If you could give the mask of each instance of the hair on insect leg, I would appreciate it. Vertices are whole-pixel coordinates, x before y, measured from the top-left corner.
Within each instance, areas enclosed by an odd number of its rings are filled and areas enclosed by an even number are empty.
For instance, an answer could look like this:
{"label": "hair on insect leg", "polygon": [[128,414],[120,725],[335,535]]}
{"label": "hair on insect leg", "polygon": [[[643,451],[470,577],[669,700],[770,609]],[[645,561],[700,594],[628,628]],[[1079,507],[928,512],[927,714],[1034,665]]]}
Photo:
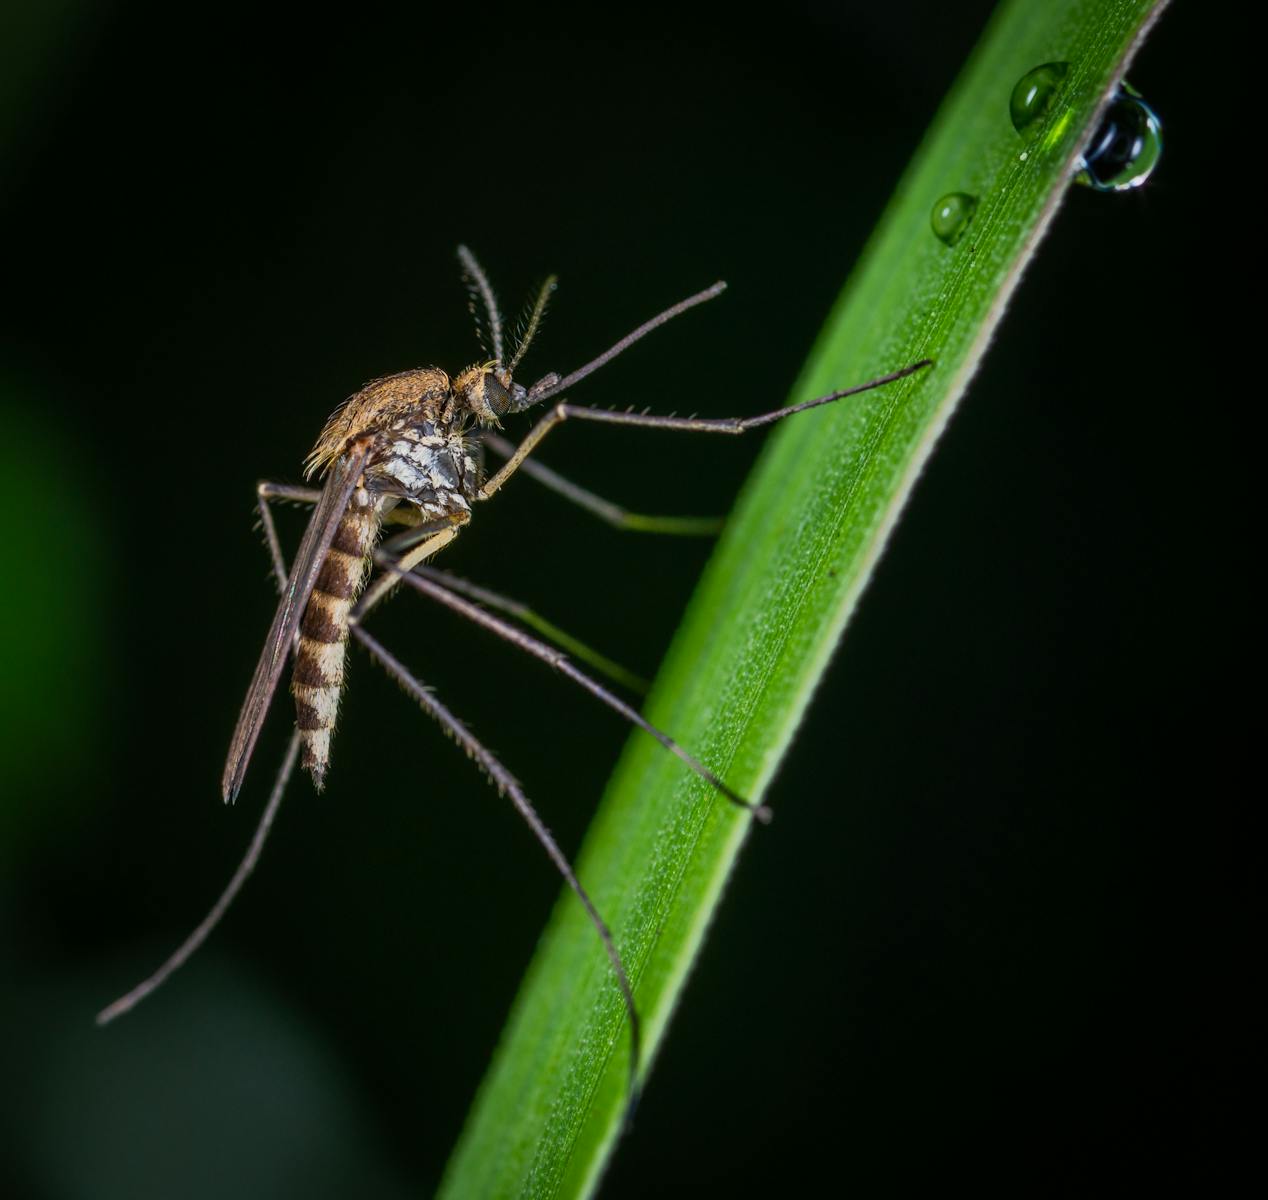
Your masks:
{"label": "hair on insect leg", "polygon": [[[726,284],[720,281],[710,287],[671,306],[644,323],[587,364],[566,376],[551,372],[541,378],[529,388],[517,387],[514,391],[508,411],[515,413],[522,412],[584,379],[656,329],[693,308],[717,297],[725,290]],[[477,494],[478,499],[487,500],[499,490],[550,428],[550,417],[531,431],[508,462],[490,479],[485,482]]]}
{"label": "hair on insect leg", "polygon": [[261,481],[257,486],[257,497],[262,500],[280,501],[311,506],[317,504],[321,497],[321,490],[302,486],[291,485],[270,481]]}
{"label": "hair on insect leg", "polygon": [[[630,513],[528,459],[549,431],[567,419],[680,431],[739,434],[896,380],[931,364],[926,360],[867,383],[753,417],[717,419],[578,408],[561,395],[667,321],[721,294],[722,282],[667,308],[571,374],[547,373],[528,388],[511,378],[540,329],[556,281],[550,276],[529,307],[510,362],[505,362],[505,330],[496,297],[483,268],[465,246],[458,251],[472,307],[493,360],[474,364],[452,378],[437,368],[420,368],[374,379],[334,410],[307,461],[307,472],[325,476],[321,490],[268,482],[257,486],[257,505],[280,596],[231,739],[220,786],[227,802],[237,796],[288,660],[295,659],[291,688],[296,704],[296,731],[246,855],[207,917],[155,973],[99,1015],[103,1023],[132,1007],[186,961],[216,926],[257,862],[299,755],[319,790],[327,770],[348,640],[357,639],[513,803],[584,908],[610,960],[629,1021],[631,1045],[627,1124],[637,1098],[642,1036],[631,985],[611,932],[517,781],[465,726],[363,628],[362,619],[402,582],[547,664],[656,739],[713,789],[756,819],[769,820],[769,809],[745,800],[665,733],[571,662],[566,655],[465,598],[463,593],[535,627],[602,670],[606,662],[512,600],[418,567],[454,539],[470,519],[473,503],[491,499],[518,469],[619,528],[681,534],[715,533],[716,522]],[[271,508],[276,501],[314,506],[288,574]],[[517,447],[489,432],[503,417],[538,405],[547,409]],[[484,444],[507,460],[491,478],[484,478]],[[409,527],[372,551],[386,523]]]}
{"label": "hair on insect leg", "polygon": [[[287,573],[271,505],[275,502],[289,503],[312,506],[318,503],[322,494],[319,490],[267,481],[261,481],[256,488],[259,523],[264,533],[266,546],[270,554],[275,584],[280,594],[287,584]],[[421,522],[413,516],[413,510],[401,509],[387,515],[385,524],[397,524],[416,528]]]}
{"label": "hair on insect leg", "polygon": [[[261,481],[257,486],[257,496],[260,501],[271,502],[276,501],[306,506],[315,506],[322,496],[321,490],[305,487],[278,483],[270,481]],[[399,507],[384,515],[384,523],[412,526],[417,526],[420,522],[415,510]]]}
{"label": "hair on insect leg", "polygon": [[[96,1024],[103,1025],[128,1012],[162,984],[199,949],[224,916],[258,862],[296,763],[300,747],[299,732],[293,732],[281,767],[248,849],[231,879],[206,917],[156,971],[97,1015]],[[264,481],[257,485],[257,508],[267,547],[276,588],[281,593],[287,585],[287,570],[270,503],[275,500],[315,503],[321,494],[310,489],[293,487]]]}
{"label": "hair on insect leg", "polygon": [[[406,550],[398,560],[407,570],[417,565],[433,555],[455,538],[465,522],[453,522],[426,536],[422,542]],[[399,581],[390,574],[382,574],[367,588],[353,613],[353,619],[361,619],[399,586]]]}
{"label": "hair on insect leg", "polygon": [[410,551],[424,543],[436,535],[466,524],[465,515],[463,519],[444,518],[433,521],[422,521],[383,541],[380,545],[380,549],[394,557],[407,555]]}
{"label": "hair on insect leg", "polygon": [[[97,1024],[103,1025],[128,1012],[160,986],[200,948],[228,910],[257,864],[297,761],[300,748],[300,734],[296,730],[291,737],[288,749],[268,800],[247,850],[236,871],[206,917],[155,972],[100,1012],[96,1019]],[[270,502],[277,499],[309,501],[308,489],[291,488],[287,485],[261,483],[257,488],[257,505],[276,588],[281,593],[285,592],[289,578]]]}
{"label": "hair on insect leg", "polygon": [[413,568],[414,573],[433,580],[443,587],[505,613],[528,626],[566,652],[570,653],[620,685],[640,695],[645,695],[650,689],[650,681],[636,674],[567,633],[547,620],[526,604],[471,582],[451,573],[421,564]]}
{"label": "hair on insect leg", "polygon": [[360,625],[354,622],[351,628],[352,634],[379,664],[466,753],[475,762],[501,795],[509,798],[565,881],[581,902],[607,953],[621,993],[630,1026],[630,1054],[626,1121],[636,1106],[641,1055],[641,1026],[631,986],[621,957],[609,928],[578,878],[571,864],[516,779],[446,706]]}
{"label": "hair on insect leg", "polygon": [[[646,720],[639,712],[575,666],[566,656],[451,591],[435,581],[404,569],[379,551],[375,553],[375,562],[388,574],[537,658],[580,686],[634,725],[649,734],[731,803],[745,810],[756,820],[768,824],[772,815],[770,809],[742,797],[667,734]],[[354,612],[354,625],[359,616]]]}
{"label": "hair on insect leg", "polygon": [[244,857],[227,885],[207,915],[160,967],[147,978],[98,1013],[96,1023],[101,1026],[128,1012],[162,984],[198,950],[218,924],[238,894],[257,864],[297,761],[300,748],[300,735],[296,731],[291,737],[289,745],[269,798]]}
{"label": "hair on insect leg", "polygon": [[[526,458],[518,468],[527,476],[618,530],[691,537],[717,536],[726,522],[723,517],[696,517],[662,516],[634,512],[574,483],[550,468],[532,458]],[[496,434],[487,432],[482,435],[482,443],[503,459],[510,459],[516,452],[515,444]]]}
{"label": "hair on insect leg", "polygon": [[[932,360],[924,359],[883,376],[797,404],[745,418],[708,418],[661,416],[577,406],[561,401],[553,405],[524,438],[501,469],[484,484],[478,496],[482,500],[489,500],[524,463],[549,432],[570,418],[608,424],[683,432],[740,435],[799,413],[844,399],[900,380],[932,365]],[[635,336],[642,336],[641,328],[591,364],[570,376],[541,389],[533,403],[549,399],[611,357]],[[683,304],[699,303],[710,294],[702,293]],[[537,385],[527,393],[532,398]]]}
{"label": "hair on insect leg", "polygon": [[[271,501],[278,498],[288,499],[293,497],[280,494],[280,489],[292,490],[284,485],[261,482],[257,487],[257,508],[261,527],[264,531],[266,546],[269,551],[275,586],[279,594],[284,591],[287,581],[287,571],[272,511]],[[317,493],[318,500],[321,493]]]}

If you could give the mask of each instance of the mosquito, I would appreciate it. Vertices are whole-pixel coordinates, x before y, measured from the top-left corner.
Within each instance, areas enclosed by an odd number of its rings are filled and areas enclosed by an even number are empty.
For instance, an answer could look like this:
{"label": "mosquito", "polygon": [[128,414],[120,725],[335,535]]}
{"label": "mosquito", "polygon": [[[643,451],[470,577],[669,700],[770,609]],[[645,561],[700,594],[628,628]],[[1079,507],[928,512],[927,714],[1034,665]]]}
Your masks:
{"label": "mosquito", "polygon": [[[557,280],[548,278],[527,310],[513,353],[507,359],[502,318],[492,286],[471,251],[460,245],[458,256],[485,358],[453,377],[431,366],[373,379],[334,411],[306,461],[306,478],[325,477],[321,490],[261,481],[256,501],[280,599],[233,734],[222,778],[223,799],[232,804],[239,792],[286,663],[292,659],[295,730],[246,854],[210,912],[159,969],[97,1015],[102,1025],[127,1012],[157,988],[199,948],[224,914],[257,863],[297,760],[320,792],[326,779],[349,639],[354,639],[476,763],[501,796],[508,797],[583,907],[606,952],[628,1016],[630,1044],[629,1107],[637,1093],[641,1046],[640,1022],[629,977],[611,931],[518,781],[451,711],[365,628],[365,617],[388,595],[403,584],[544,661],[655,739],[732,804],[764,823],[770,810],[739,795],[704,764],[560,651],[490,610],[531,617],[511,600],[423,565],[468,526],[475,506],[492,499],[519,470],[619,528],[678,534],[713,533],[716,522],[633,513],[569,481],[530,458],[546,436],[564,421],[577,420],[670,431],[738,435],[904,378],[932,364],[926,359],[864,383],[787,407],[745,418],[682,417],[578,407],[560,397],[655,329],[724,292],[722,281],[671,306],[568,375],[548,373],[526,388],[513,378],[539,329]],[[271,508],[278,501],[311,504],[314,509],[290,570],[286,567]],[[502,420],[549,402],[550,406],[517,446],[498,435]],[[593,666],[615,675],[602,657],[565,642]],[[504,460],[492,474],[485,470],[486,450]],[[387,526],[400,526],[402,531],[383,537]]]}

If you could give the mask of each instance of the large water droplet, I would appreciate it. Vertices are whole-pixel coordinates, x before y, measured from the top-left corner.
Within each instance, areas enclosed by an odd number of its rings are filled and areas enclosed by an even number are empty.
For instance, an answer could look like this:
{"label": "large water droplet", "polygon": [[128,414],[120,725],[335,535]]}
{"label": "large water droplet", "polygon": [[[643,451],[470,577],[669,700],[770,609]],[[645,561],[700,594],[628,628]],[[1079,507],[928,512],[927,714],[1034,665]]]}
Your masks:
{"label": "large water droplet", "polygon": [[1009,103],[1010,117],[1016,131],[1023,132],[1047,113],[1069,69],[1069,64],[1065,62],[1050,62],[1036,67],[1025,74],[1014,87]]}
{"label": "large water droplet", "polygon": [[1083,168],[1076,180],[1099,191],[1125,191],[1143,184],[1155,168],[1162,152],[1161,124],[1156,115],[1129,84],[1124,81],[1106,112],[1099,128],[1083,153]]}
{"label": "large water droplet", "polygon": [[977,198],[967,193],[953,192],[940,197],[934,204],[930,219],[932,230],[937,237],[948,245],[954,245],[964,233],[970,223],[978,203]]}

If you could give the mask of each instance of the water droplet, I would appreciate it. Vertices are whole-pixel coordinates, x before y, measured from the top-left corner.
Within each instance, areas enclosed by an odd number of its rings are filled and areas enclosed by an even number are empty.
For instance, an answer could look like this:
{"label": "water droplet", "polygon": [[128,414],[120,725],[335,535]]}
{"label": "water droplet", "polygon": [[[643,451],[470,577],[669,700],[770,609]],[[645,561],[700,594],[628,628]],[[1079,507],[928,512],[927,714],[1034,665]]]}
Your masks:
{"label": "water droplet", "polygon": [[1129,84],[1124,81],[1105,114],[1099,128],[1083,153],[1083,168],[1076,180],[1099,191],[1125,191],[1143,184],[1156,166],[1162,151],[1161,124],[1156,115]]}
{"label": "water droplet", "polygon": [[930,219],[932,230],[937,237],[948,245],[954,245],[966,230],[972,218],[978,203],[977,197],[965,193],[953,192],[940,197],[933,206]]}
{"label": "water droplet", "polygon": [[1065,62],[1050,62],[1034,68],[1025,74],[1014,87],[1009,103],[1010,117],[1015,129],[1020,133],[1039,120],[1047,113],[1069,69],[1069,64]]}

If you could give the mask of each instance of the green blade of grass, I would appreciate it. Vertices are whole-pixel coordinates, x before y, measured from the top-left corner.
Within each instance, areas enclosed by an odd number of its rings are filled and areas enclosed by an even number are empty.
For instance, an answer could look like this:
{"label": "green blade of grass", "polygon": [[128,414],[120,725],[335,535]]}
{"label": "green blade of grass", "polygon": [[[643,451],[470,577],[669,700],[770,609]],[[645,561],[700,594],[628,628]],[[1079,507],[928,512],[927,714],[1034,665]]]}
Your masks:
{"label": "green blade of grass", "polygon": [[[939,112],[816,344],[790,399],[806,399],[928,357],[936,366],[896,385],[791,420],[771,436],[682,623],[646,711],[745,795],[759,798],[778,765],[917,475],[982,356],[1010,295],[1068,188],[1084,145],[1141,38],[1162,6],[1161,0],[1013,0],[1002,5]],[[624,1104],[628,1045],[623,1007],[603,950],[575,898],[565,893],[551,918],[442,1184],[443,1197],[582,1196],[592,1192],[619,1132]],[[627,746],[579,857],[579,874],[612,927],[635,987],[650,1060],[666,1026],[750,823],[645,736],[636,735]],[[1029,68],[1055,60],[1071,64],[1054,105],[1023,137],[1012,128],[1008,109],[1012,86]],[[980,199],[967,233],[951,248],[934,238],[929,221],[934,200],[956,190]]]}

